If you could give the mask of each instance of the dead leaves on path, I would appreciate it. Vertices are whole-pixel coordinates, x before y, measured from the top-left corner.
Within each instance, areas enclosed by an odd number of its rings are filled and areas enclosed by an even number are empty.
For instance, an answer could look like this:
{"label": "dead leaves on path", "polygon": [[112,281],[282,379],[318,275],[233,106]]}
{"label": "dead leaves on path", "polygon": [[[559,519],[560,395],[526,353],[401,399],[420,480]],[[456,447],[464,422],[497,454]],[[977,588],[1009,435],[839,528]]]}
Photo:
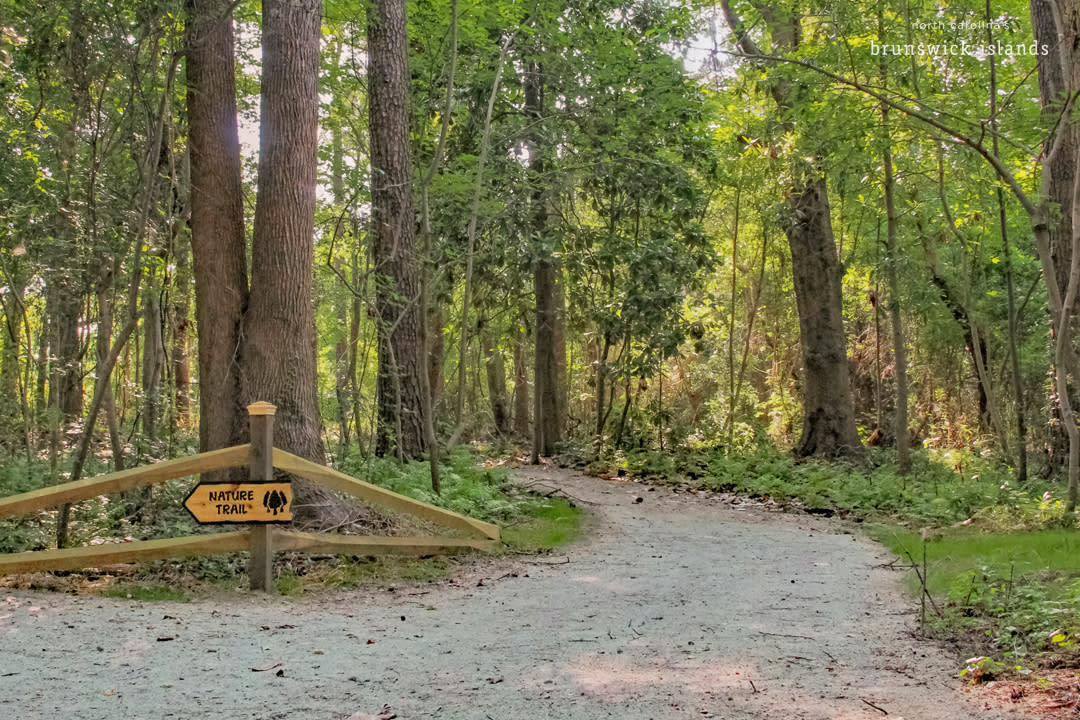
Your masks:
{"label": "dead leaves on path", "polygon": [[1024,712],[1024,716],[1044,720],[1075,720],[1080,709],[1080,675],[1074,670],[1052,670],[1039,673],[1038,677],[1033,676],[1019,680],[1007,680],[988,683],[983,690],[994,703],[1003,707],[1020,706]]}

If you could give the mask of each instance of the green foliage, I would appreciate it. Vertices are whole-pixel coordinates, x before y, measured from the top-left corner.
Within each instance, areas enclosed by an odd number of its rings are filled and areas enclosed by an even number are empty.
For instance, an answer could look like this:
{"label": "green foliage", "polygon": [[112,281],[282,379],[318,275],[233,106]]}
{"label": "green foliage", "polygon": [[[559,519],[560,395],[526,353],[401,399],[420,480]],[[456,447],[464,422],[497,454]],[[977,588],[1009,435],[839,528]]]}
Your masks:
{"label": "green foliage", "polygon": [[[927,590],[942,609],[942,615],[928,618],[931,632],[958,642],[969,652],[993,657],[984,670],[1038,662],[1074,662],[1080,658],[1077,640],[1080,635],[1080,617],[1075,610],[1080,597],[1080,541],[1073,530],[1054,529],[1000,534],[969,526],[949,530],[927,541],[915,533],[892,530],[881,533],[881,540],[897,553],[921,565],[925,549]],[[968,662],[968,671],[979,677],[980,662]]]}
{"label": "green foliage", "polygon": [[434,493],[430,486],[430,472],[427,464],[422,462],[403,464],[391,459],[350,457],[342,466],[345,472],[398,493],[485,521],[501,523],[524,517],[543,507],[547,501],[520,489],[511,483],[505,470],[498,468],[485,468],[476,464],[475,458],[467,448],[458,448],[449,457],[441,475],[441,494]]}
{"label": "green foliage", "polygon": [[629,475],[665,482],[689,482],[711,490],[769,499],[779,503],[835,512],[861,519],[888,519],[919,527],[941,527],[970,520],[1002,530],[1059,526],[1063,521],[1060,487],[1030,483],[1023,488],[1014,488],[1009,471],[990,459],[949,452],[952,466],[931,453],[915,453],[912,473],[906,477],[900,475],[884,453],[872,453],[876,467],[843,466],[817,461],[798,461],[767,443],[745,453],[727,454],[719,450],[683,448],[668,454],[647,450],[626,451],[620,465]]}
{"label": "green foliage", "polygon": [[523,552],[533,552],[548,551],[577,539],[581,533],[582,510],[566,500],[556,498],[536,507],[528,518],[516,521],[504,527],[502,531],[502,539],[510,548]]}

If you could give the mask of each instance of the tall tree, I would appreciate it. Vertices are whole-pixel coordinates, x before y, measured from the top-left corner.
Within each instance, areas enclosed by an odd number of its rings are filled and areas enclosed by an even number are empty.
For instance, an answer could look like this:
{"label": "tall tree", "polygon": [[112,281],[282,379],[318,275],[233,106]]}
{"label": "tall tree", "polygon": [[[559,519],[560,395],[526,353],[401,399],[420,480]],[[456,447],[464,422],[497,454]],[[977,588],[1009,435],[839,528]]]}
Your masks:
{"label": "tall tree", "polygon": [[394,453],[403,459],[419,458],[426,449],[423,409],[423,390],[427,369],[423,353],[423,333],[419,293],[419,260],[415,246],[408,116],[409,76],[406,7],[404,0],[376,0],[368,16],[368,88],[371,148],[372,252],[376,287],[376,307],[379,341],[377,393],[378,417],[376,452],[381,455]]}
{"label": "tall tree", "polygon": [[557,235],[552,226],[552,181],[546,172],[551,151],[544,133],[546,99],[544,66],[533,59],[526,65],[523,79],[525,113],[533,125],[528,137],[531,214],[531,235],[534,241],[533,274],[533,289],[535,300],[535,338],[533,434],[532,462],[537,463],[540,456],[553,454],[562,434],[562,418],[565,410],[560,403],[562,396],[559,383],[558,364],[557,329],[561,322],[561,296],[557,288],[560,272],[556,251]]}
{"label": "tall tree", "polygon": [[276,444],[288,451],[321,462],[325,459],[317,397],[316,339],[313,300],[313,252],[317,173],[321,0],[264,0],[262,31],[263,61],[261,88],[260,145],[258,185],[252,244],[252,266],[249,304],[242,321],[241,370],[241,395],[243,402],[269,401],[278,407],[275,425]]}
{"label": "tall tree", "polygon": [[188,0],[187,99],[191,185],[191,240],[198,334],[199,417],[200,447],[204,452],[246,442],[246,431],[242,423],[238,353],[241,338],[240,327],[248,297],[243,200],[237,114],[233,27],[230,0]]}
{"label": "tall tree", "polygon": [[[826,176],[819,158],[812,157],[808,164],[791,157],[791,185],[785,191],[786,207],[785,230],[792,256],[792,269],[798,310],[803,367],[803,429],[796,451],[799,456],[851,456],[861,453],[852,399],[843,320],[841,282],[843,273],[834,239]],[[774,3],[762,7],[761,14],[767,26],[774,51],[779,54],[798,52],[801,40],[801,17],[793,9]],[[781,75],[767,79],[781,124],[793,132],[796,127],[796,114],[801,99],[806,96],[799,78]],[[733,11],[729,0],[722,0],[723,11],[740,50],[749,57],[763,55]]]}

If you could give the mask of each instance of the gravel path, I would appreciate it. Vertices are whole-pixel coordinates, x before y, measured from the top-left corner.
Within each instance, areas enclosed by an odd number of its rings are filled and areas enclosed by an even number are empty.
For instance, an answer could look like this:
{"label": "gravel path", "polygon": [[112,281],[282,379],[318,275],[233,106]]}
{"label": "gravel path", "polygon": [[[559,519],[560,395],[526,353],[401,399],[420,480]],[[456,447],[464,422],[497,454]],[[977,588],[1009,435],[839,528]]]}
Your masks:
{"label": "gravel path", "polygon": [[831,521],[732,507],[723,501],[571,475],[563,470],[520,470],[521,480],[564,490],[592,511],[590,539],[556,555],[522,560],[485,559],[461,566],[451,582],[289,600],[242,595],[185,603],[149,603],[33,592],[0,593],[0,718],[371,718],[497,720],[560,718],[648,718],[957,720],[1003,718],[953,681],[957,663],[911,635],[911,600],[899,592],[900,573],[882,568],[886,552]]}

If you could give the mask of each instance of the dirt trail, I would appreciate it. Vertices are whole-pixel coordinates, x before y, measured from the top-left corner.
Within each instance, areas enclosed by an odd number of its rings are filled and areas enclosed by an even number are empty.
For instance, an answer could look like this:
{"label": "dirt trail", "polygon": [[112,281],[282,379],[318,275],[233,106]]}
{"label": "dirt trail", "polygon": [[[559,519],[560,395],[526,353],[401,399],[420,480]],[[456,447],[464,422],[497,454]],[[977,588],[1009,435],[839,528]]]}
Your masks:
{"label": "dirt trail", "polygon": [[899,573],[881,568],[886,553],[831,521],[735,508],[721,501],[546,470],[525,470],[520,479],[564,490],[591,509],[594,526],[588,540],[552,557],[487,560],[463,566],[452,582],[290,600],[250,596],[183,604],[151,603],[28,592],[0,593],[0,718],[336,718],[384,716],[478,720],[550,718],[687,718],[840,720],[870,718],[937,720],[1018,717],[993,713],[954,681],[955,662],[910,634],[910,600],[899,592]]}

